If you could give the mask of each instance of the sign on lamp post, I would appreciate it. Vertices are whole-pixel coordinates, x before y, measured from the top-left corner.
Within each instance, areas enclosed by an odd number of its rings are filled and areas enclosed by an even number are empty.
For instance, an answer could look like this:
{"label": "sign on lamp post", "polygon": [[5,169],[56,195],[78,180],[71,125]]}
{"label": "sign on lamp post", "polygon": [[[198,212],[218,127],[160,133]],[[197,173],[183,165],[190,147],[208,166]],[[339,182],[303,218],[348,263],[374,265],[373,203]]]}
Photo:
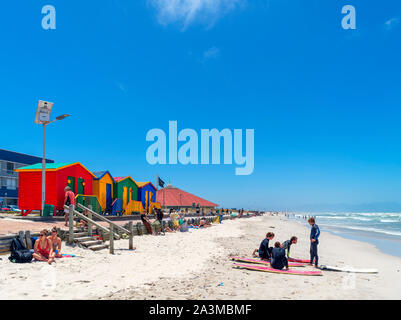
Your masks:
{"label": "sign on lamp post", "polygon": [[45,148],[45,131],[46,123],[47,125],[50,121],[50,116],[53,105],[53,103],[40,100],[39,100],[35,118],[35,123],[40,124],[42,124],[43,128],[43,147],[42,170],[42,190],[41,207],[41,211],[42,215],[43,215],[45,203],[45,197],[46,171]]}

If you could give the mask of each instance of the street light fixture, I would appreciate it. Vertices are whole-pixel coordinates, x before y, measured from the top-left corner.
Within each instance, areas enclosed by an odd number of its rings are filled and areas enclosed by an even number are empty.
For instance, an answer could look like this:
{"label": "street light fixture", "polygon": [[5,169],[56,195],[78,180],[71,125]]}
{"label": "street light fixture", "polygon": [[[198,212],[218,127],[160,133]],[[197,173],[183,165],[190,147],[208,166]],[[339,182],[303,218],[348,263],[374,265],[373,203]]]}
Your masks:
{"label": "street light fixture", "polygon": [[54,120],[50,121],[50,115],[53,104],[52,102],[39,101],[36,115],[35,119],[35,123],[42,124],[43,128],[43,147],[42,170],[42,200],[41,211],[43,216],[45,204],[45,196],[46,170],[45,147],[45,129],[47,125],[56,121],[62,120],[70,116],[69,114],[64,114],[59,116]]}

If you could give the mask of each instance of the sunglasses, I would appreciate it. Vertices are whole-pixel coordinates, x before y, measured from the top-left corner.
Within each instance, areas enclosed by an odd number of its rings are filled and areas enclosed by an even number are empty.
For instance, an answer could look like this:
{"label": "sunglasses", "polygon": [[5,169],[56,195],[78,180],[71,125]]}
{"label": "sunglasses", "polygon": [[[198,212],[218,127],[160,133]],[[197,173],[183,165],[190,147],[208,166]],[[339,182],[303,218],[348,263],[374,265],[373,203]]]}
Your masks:
{"label": "sunglasses", "polygon": [[45,234],[40,234],[40,237],[45,236]]}

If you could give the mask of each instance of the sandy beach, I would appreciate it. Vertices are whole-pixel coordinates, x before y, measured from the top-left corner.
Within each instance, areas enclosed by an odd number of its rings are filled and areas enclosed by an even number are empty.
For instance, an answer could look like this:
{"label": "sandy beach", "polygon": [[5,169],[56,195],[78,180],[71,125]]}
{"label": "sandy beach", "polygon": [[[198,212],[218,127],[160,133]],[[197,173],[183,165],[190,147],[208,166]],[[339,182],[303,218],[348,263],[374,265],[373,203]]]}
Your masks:
{"label": "sandy beach", "polygon": [[[362,268],[375,268],[379,270],[379,274],[358,274],[324,271],[322,276],[316,277],[275,274],[233,268],[228,256],[237,255],[249,257],[269,230],[275,233],[275,241],[285,241],[295,234],[300,240],[291,250],[293,258],[308,258],[309,250],[309,229],[300,223],[288,220],[282,216],[266,216],[244,219],[228,220],[211,228],[195,230],[185,233],[170,233],[163,236],[144,236],[134,237],[134,245],[138,248],[133,251],[128,251],[128,240],[115,241],[116,253],[110,256],[107,251],[95,252],[75,247],[64,246],[63,252],[76,255],[80,257],[57,259],[57,263],[50,266],[45,263],[15,264],[9,262],[7,256],[1,256],[0,293],[1,299],[82,299],[264,299],[401,299],[401,258],[384,254],[370,244],[353,240],[349,240],[324,232],[320,235],[319,255],[321,264]],[[314,268],[306,267],[308,271]]]}

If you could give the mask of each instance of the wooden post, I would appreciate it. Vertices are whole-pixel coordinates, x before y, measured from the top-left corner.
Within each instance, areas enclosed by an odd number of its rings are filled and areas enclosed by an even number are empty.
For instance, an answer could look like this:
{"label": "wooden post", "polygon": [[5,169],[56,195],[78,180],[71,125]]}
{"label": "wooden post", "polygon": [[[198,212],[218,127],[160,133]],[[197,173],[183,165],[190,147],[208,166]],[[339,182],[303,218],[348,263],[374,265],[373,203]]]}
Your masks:
{"label": "wooden post", "polygon": [[74,212],[73,205],[70,205],[69,208],[69,244],[72,244],[74,240]]}
{"label": "wooden post", "polygon": [[[91,238],[92,236],[92,224],[89,220],[88,222],[88,234]],[[88,213],[88,217],[91,221],[92,219],[92,215],[91,211],[89,211],[86,213]],[[92,210],[92,205],[88,205],[88,208],[91,210]]]}
{"label": "wooden post", "polygon": [[129,232],[130,230],[129,239],[129,250],[133,250],[133,223],[131,220],[129,223]]}
{"label": "wooden post", "polygon": [[114,225],[110,224],[110,231],[109,244],[110,254],[114,254],[114,235],[113,226]]}

